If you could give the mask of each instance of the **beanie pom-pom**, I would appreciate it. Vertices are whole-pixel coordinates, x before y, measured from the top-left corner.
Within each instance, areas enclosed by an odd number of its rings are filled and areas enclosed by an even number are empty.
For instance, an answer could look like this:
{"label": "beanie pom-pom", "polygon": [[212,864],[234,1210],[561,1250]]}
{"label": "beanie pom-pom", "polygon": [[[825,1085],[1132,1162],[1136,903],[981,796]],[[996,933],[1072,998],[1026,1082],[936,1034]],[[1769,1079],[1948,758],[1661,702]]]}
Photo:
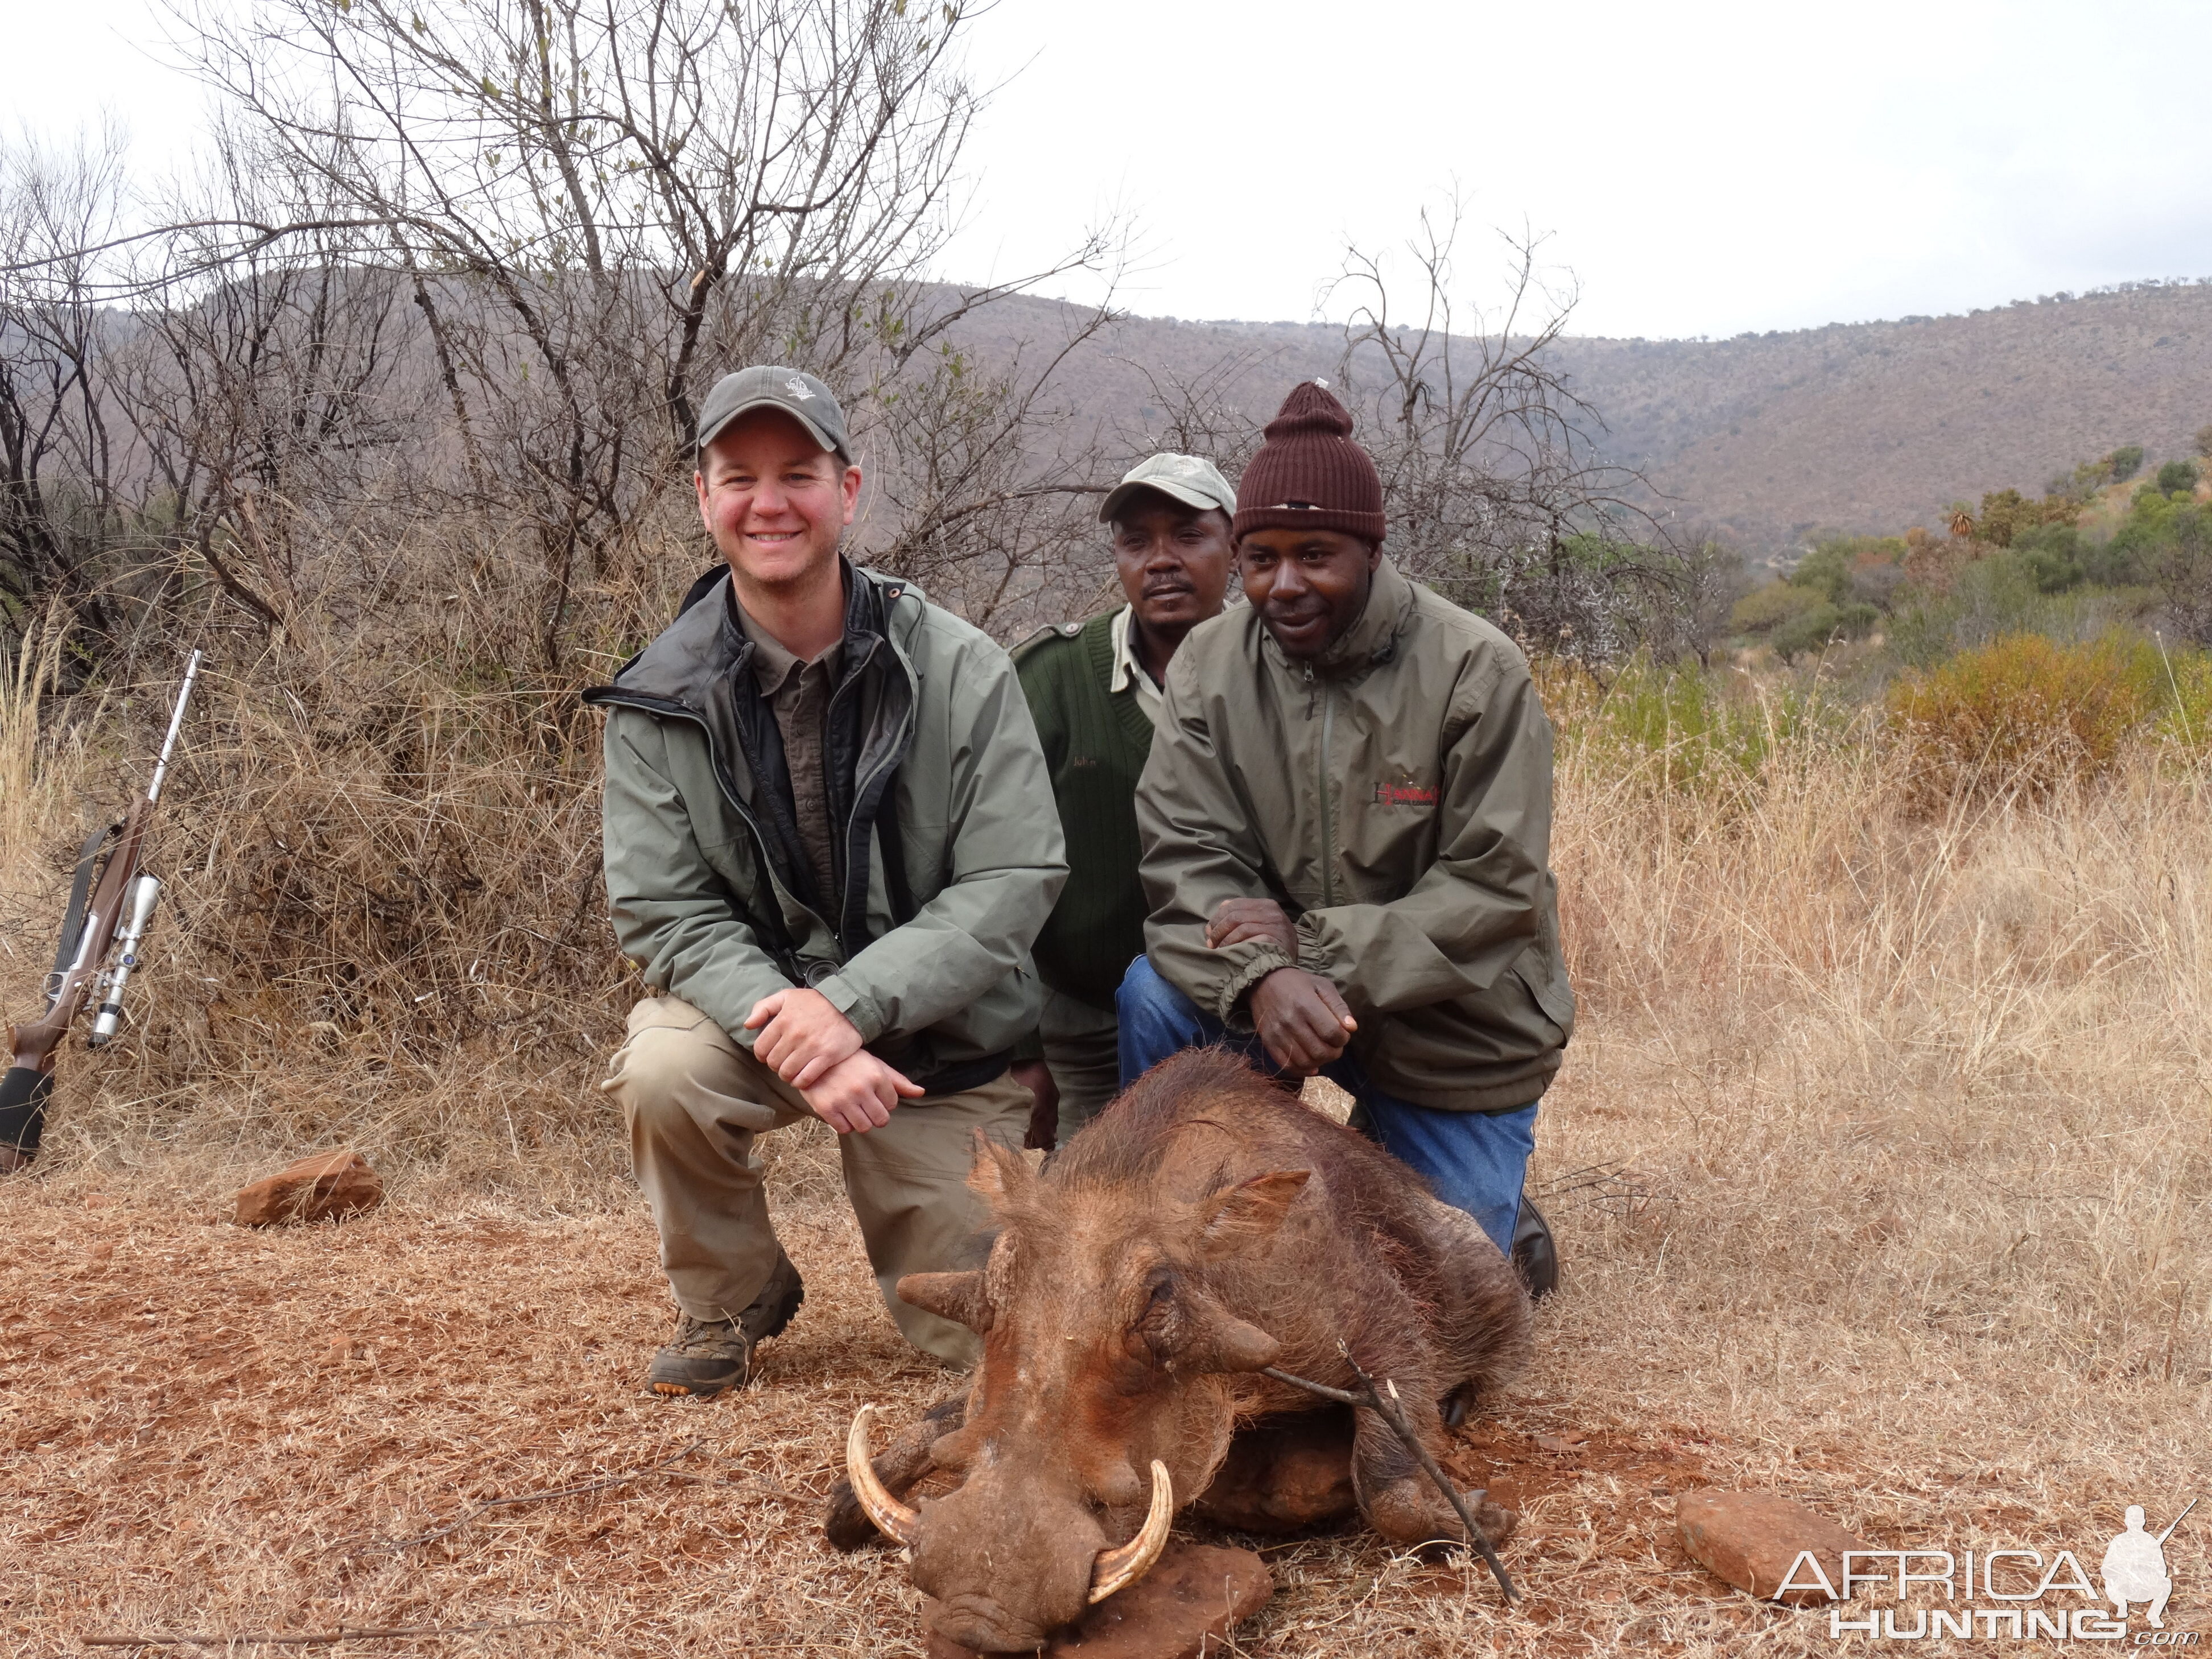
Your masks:
{"label": "beanie pom-pom", "polygon": [[1348,439],[1355,429],[1352,417],[1341,403],[1319,381],[1306,381],[1296,386],[1285,398],[1274,419],[1263,429],[1266,439],[1279,441],[1303,433],[1321,433]]}

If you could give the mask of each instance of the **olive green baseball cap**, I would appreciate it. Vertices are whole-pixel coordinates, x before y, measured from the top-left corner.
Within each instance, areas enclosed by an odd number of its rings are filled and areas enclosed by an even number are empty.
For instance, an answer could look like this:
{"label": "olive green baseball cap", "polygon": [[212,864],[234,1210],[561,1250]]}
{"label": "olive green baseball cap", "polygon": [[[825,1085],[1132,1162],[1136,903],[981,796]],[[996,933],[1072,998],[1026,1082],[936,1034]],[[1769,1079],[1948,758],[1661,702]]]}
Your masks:
{"label": "olive green baseball cap", "polygon": [[1198,511],[1219,510],[1233,517],[1237,510],[1237,493],[1213,463],[1206,458],[1163,452],[1148,458],[1127,472],[1118,485],[1105,496],[1097,517],[1100,523],[1111,523],[1132,496],[1143,490],[1155,491]]}
{"label": "olive green baseball cap", "polygon": [[701,409],[696,442],[701,452],[735,420],[755,409],[774,408],[796,419],[823,450],[834,453],[846,465],[853,465],[846,422],[841,407],[827,386],[813,375],[783,366],[757,365],[723,376],[709,391]]}

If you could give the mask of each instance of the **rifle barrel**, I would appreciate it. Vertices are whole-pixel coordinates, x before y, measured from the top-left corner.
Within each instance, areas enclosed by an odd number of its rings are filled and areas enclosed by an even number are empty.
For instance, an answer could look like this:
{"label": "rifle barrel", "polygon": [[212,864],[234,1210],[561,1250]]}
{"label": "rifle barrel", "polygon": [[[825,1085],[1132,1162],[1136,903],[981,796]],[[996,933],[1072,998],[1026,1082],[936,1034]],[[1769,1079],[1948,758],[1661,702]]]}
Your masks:
{"label": "rifle barrel", "polygon": [[2158,1541],[2161,1547],[2200,1499],[2193,1497],[2191,1501],[2168,1527],[2159,1536]]}
{"label": "rifle barrel", "polygon": [[147,799],[149,805],[157,800],[204,653],[197,648],[192,653],[160,755],[148,790]]}

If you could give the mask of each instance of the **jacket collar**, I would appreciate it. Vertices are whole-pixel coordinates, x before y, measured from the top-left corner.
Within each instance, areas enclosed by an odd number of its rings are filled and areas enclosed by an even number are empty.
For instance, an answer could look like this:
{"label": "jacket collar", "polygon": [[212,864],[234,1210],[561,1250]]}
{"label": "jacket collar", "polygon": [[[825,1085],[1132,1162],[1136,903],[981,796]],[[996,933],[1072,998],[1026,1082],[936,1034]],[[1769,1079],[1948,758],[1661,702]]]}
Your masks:
{"label": "jacket collar", "polygon": [[[1311,664],[1316,672],[1334,678],[1354,675],[1390,661],[1413,615],[1418,590],[1386,554],[1376,568],[1366,605],[1355,623]],[[1296,675],[1303,672],[1307,664],[1291,661],[1256,617],[1267,650],[1278,663]]]}
{"label": "jacket collar", "polygon": [[[605,692],[624,693],[678,702],[696,710],[706,706],[709,688],[750,659],[754,648],[737,621],[726,574],[615,675],[613,685],[586,695],[586,701],[597,702]],[[888,636],[890,612],[902,597],[921,597],[903,580],[884,578],[848,562],[842,562],[846,598],[845,638],[848,645]],[[859,653],[847,653],[848,669],[868,655],[865,648]]]}

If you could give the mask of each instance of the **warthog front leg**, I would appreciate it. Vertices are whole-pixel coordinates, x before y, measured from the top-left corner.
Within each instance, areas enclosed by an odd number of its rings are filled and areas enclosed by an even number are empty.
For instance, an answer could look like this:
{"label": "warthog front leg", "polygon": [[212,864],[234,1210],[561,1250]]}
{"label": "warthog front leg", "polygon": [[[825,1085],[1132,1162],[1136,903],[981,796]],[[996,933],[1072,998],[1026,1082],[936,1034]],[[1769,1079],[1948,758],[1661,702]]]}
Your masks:
{"label": "warthog front leg", "polygon": [[[1356,1411],[1352,1474],[1361,1512],[1377,1533],[1396,1543],[1410,1545],[1437,1540],[1465,1540],[1465,1529],[1453,1509],[1395,1430],[1376,1412],[1363,1407]],[[1409,1428],[1440,1465],[1449,1440],[1436,1402],[1425,1391],[1401,1389],[1399,1402]],[[1477,1525],[1493,1547],[1509,1537],[1518,1518],[1513,1511],[1486,1500],[1468,1504]],[[1389,1374],[1386,1369],[1369,1364],[1366,1368],[1379,1379]]]}
{"label": "warthog front leg", "polygon": [[[930,1449],[938,1439],[963,1427],[969,1397],[964,1391],[938,1402],[870,1462],[874,1473],[893,1496],[903,1498],[907,1492],[937,1467]],[[840,1476],[830,1491],[823,1520],[826,1540],[839,1551],[851,1551],[878,1539],[878,1532],[860,1505],[848,1478]]]}

